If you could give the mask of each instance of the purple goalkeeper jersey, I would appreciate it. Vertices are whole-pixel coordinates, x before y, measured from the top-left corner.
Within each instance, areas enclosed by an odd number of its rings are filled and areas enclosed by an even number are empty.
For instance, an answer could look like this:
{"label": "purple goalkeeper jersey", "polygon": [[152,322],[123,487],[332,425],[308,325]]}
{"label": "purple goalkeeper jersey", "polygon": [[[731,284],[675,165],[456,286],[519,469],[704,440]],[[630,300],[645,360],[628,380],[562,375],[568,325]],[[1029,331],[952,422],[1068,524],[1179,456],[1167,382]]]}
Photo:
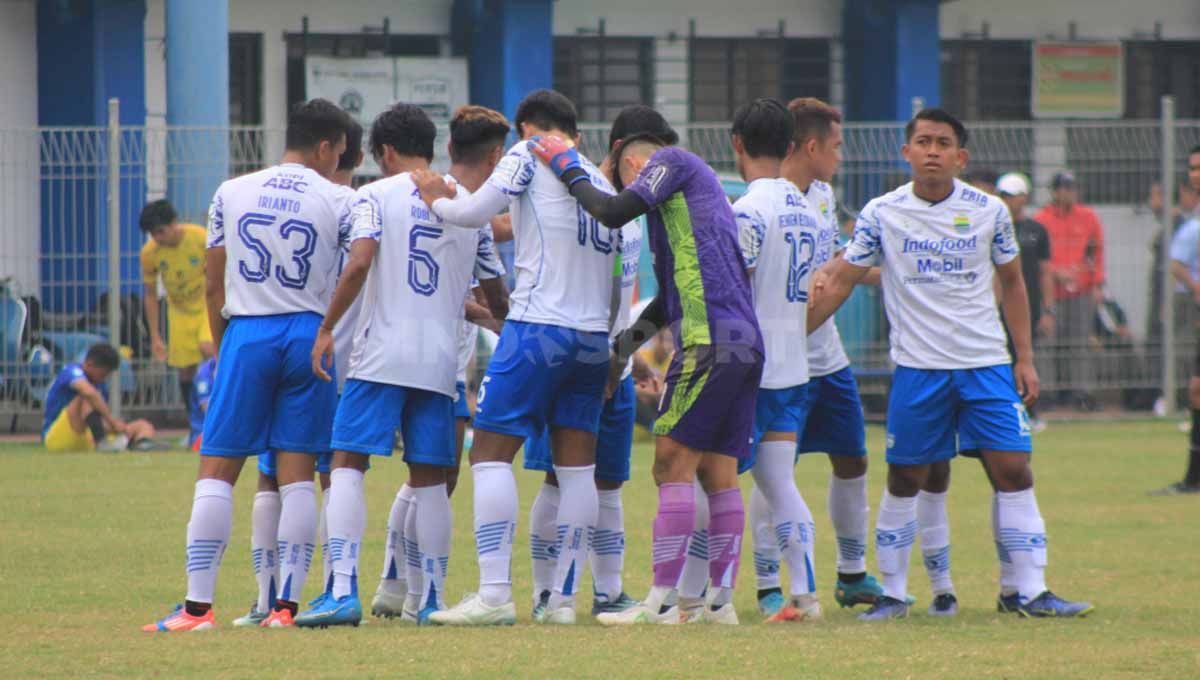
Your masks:
{"label": "purple goalkeeper jersey", "polygon": [[647,215],[650,246],[654,256],[654,267],[664,301],[668,324],[674,329],[676,349],[704,345],[733,345],[754,347],[761,355],[763,347],[754,307],[751,286],[741,255],[735,218],[720,182],[712,169],[698,156],[675,146],[657,150],[629,189],[641,197],[652,209]]}

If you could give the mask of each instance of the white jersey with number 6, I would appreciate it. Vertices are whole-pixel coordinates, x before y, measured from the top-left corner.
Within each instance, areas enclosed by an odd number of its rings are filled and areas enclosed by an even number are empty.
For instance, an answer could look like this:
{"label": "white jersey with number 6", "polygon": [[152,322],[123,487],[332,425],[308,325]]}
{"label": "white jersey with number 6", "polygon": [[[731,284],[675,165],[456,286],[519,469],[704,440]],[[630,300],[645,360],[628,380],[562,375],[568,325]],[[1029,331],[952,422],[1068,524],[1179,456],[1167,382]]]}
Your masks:
{"label": "white jersey with number 6", "polygon": [[349,378],[428,390],[454,397],[458,350],[458,328],[463,315],[463,303],[474,272],[490,275],[477,269],[478,230],[448,225],[425,207],[408,172],[370,183],[359,190],[351,209],[351,239],[371,238],[380,244],[362,293],[363,305],[355,332],[349,372]]}
{"label": "white jersey with number 6", "polygon": [[340,258],[339,241],[343,235],[339,221],[344,200],[339,197],[339,187],[320,176],[316,171],[299,164],[283,164],[226,181],[220,185],[210,206],[207,234],[208,248],[224,247],[226,251],[224,317],[263,316],[309,311],[324,315],[335,284]]}
{"label": "white jersey with number 6", "polygon": [[740,244],[747,269],[754,270],[751,278],[756,314],[762,333],[765,352],[761,387],[768,389],[783,389],[805,384],[809,379],[806,323],[810,281],[820,228],[819,216],[796,186],[784,178],[761,178],[751,182],[744,195],[733,204],[733,211],[738,224]]}

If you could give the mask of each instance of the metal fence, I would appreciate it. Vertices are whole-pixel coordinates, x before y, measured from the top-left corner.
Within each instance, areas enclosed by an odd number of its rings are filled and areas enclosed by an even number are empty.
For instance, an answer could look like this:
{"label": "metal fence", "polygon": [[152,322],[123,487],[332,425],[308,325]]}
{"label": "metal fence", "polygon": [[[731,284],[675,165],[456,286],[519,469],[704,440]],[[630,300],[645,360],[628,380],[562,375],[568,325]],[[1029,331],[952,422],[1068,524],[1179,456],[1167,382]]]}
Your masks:
{"label": "metal fence", "polygon": [[[222,178],[254,170],[275,161],[282,153],[283,131],[249,127],[203,129],[151,127],[0,129],[0,423],[6,428],[37,429],[46,387],[64,363],[77,359],[90,343],[118,335],[127,357],[118,385],[124,412],[182,422],[182,409],[174,372],[152,359],[141,307],[143,292],[138,254],[145,240],[136,224],[145,201],[166,196],[179,208],[182,220],[202,224],[212,191]],[[1078,176],[1084,202],[1094,206],[1105,227],[1108,293],[1124,312],[1124,324],[1098,325],[1079,342],[1039,347],[1044,386],[1051,390],[1087,390],[1113,407],[1145,408],[1162,392],[1164,346],[1176,349],[1176,384],[1184,384],[1193,352],[1195,309],[1189,295],[1155,296],[1153,247],[1161,232],[1158,216],[1147,205],[1150,186],[1161,178],[1163,124],[1159,121],[970,123],[972,166],[1027,173],[1038,188],[1033,203],[1045,203],[1049,178],[1060,169],[1072,168]],[[867,200],[908,181],[901,156],[902,124],[854,124],[845,126],[845,160],[835,183],[844,216],[849,221]],[[888,368],[885,320],[877,289],[859,289],[838,316],[844,337],[867,390],[882,388]],[[727,124],[679,125],[682,142],[727,177],[735,174]],[[1184,175],[1187,151],[1200,141],[1200,121],[1179,121],[1173,126],[1176,181]],[[606,152],[608,124],[582,125],[582,150],[597,161]],[[1158,314],[1173,301],[1175,320],[1169,343],[1163,343]],[[445,169],[445,130],[440,130],[435,167]],[[1066,362],[1087,362],[1087,371],[1054,366]],[[114,279],[120,295],[109,303]],[[110,237],[120,241],[116,253],[109,247]]]}

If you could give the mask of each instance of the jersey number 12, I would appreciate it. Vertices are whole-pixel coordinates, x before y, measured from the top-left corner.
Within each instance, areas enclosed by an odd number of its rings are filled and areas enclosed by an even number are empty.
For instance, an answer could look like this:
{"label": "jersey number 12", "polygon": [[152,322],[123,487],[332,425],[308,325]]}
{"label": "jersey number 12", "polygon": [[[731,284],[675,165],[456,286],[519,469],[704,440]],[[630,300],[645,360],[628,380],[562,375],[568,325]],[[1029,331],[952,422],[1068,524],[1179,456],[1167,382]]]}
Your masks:
{"label": "jersey number 12", "polygon": [[808,289],[808,279],[816,249],[816,241],[812,234],[805,232],[796,233],[788,232],[783,235],[790,248],[789,264],[786,293],[787,302],[796,302],[805,303],[809,300]]}

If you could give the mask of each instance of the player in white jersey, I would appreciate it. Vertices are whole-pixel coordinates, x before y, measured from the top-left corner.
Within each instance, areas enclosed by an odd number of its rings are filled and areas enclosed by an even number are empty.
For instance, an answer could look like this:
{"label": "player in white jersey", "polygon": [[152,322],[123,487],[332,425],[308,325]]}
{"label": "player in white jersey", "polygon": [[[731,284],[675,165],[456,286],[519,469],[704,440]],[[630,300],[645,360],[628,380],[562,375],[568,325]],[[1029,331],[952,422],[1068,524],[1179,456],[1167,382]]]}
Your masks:
{"label": "player in white jersey", "polygon": [[[595,480],[599,499],[598,519],[589,557],[593,582],[593,615],[621,612],[639,604],[622,590],[625,542],[622,486],[630,477],[631,450],[637,405],[633,362],[623,365],[614,393],[605,400],[597,435]],[[530,509],[530,543],[535,620],[541,616],[548,604],[557,564],[556,546],[558,539],[557,516],[561,495],[554,471],[548,430],[526,441],[524,456],[525,469],[545,472],[545,479]],[[641,219],[616,231],[620,246],[621,298],[612,334],[614,339],[635,320],[630,318],[643,236]],[[678,137],[660,113],[645,105],[632,105],[622,109],[613,122],[609,138],[609,151],[615,150],[624,138],[640,134],[653,134],[671,143],[677,143]],[[610,155],[599,167],[610,179],[613,168]]]}
{"label": "player in white jersey", "polygon": [[[425,609],[431,611],[440,607],[450,548],[450,509],[446,486],[447,469],[455,466],[453,405],[457,359],[457,327],[472,277],[489,275],[476,265],[479,231],[448,224],[430,214],[420,200],[410,173],[395,171],[406,165],[429,166],[437,129],[419,106],[398,103],[375,119],[371,134],[371,148],[388,177],[360,188],[351,210],[351,254],[311,352],[313,371],[324,378],[335,348],[331,330],[361,291],[364,300],[354,339],[347,384],[335,416],[332,440],[334,456],[328,519],[333,575],[330,596],[296,619],[299,626],[358,625],[362,612],[357,591],[358,564],[366,515],[363,479],[370,456],[391,456],[396,429],[401,430],[416,510]],[[499,150],[509,127],[504,121],[489,139]],[[490,166],[475,170],[480,182],[490,171]],[[456,164],[451,170],[472,170]]]}
{"label": "player in white jersey", "polygon": [[[277,533],[280,515],[280,500],[276,474],[276,458],[274,452],[268,451],[258,455],[258,485],[252,508],[252,533],[251,537],[252,559],[258,590],[258,598],[247,614],[233,621],[233,626],[244,627],[260,625],[274,606],[275,594],[278,588],[278,572]],[[339,159],[337,170],[330,178],[337,187],[340,214],[344,219],[348,214],[349,204],[355,193],[352,187],[353,174],[363,160],[362,141],[363,129],[359,123],[351,119],[346,134],[346,149]],[[318,542],[321,546],[324,590],[319,598],[326,596],[331,570],[324,510],[328,503],[329,476],[332,453],[328,451],[318,455],[316,467],[322,492],[322,507],[318,533]],[[339,351],[344,347],[347,357],[360,302],[357,300],[338,325],[334,332]],[[339,353],[337,365],[338,391],[340,395],[348,366]],[[340,245],[339,275],[348,255],[349,242],[344,237]]]}
{"label": "player in white jersey", "polygon": [[282,164],[224,182],[216,192],[208,217],[207,298],[212,335],[220,351],[215,383],[206,416],[200,466],[187,539],[188,594],[184,606],[143,630],[152,631],[202,630],[215,626],[211,605],[218,568],[232,528],[232,493],[245,459],[268,449],[277,451],[281,509],[278,537],[281,586],[275,608],[262,625],[270,627],[290,625],[309,567],[317,525],[317,506],[313,478],[316,455],[328,450],[336,388],[314,376],[307,358],[337,273],[340,233],[336,185],[329,181],[344,150],[348,116],[329,101],[315,100],[297,106],[289,118]]}
{"label": "player in white jersey", "polygon": [[[832,469],[829,485],[828,506],[838,545],[836,599],[840,605],[872,604],[883,591],[874,578],[866,573],[865,553],[868,528],[867,467],[864,418],[857,383],[839,335],[835,320],[831,318],[807,338],[810,379],[808,390],[809,414],[799,438],[796,453],[827,452]],[[818,271],[830,261],[837,250],[840,231],[836,199],[830,183],[841,161],[843,141],[840,112],[816,98],[797,98],[787,104],[794,123],[795,150],[782,162],[782,175],[800,189],[810,207],[815,208],[820,224],[811,270]],[[754,556],[760,611],[771,615],[786,604],[780,589],[779,552],[766,500],[755,486],[748,504],[750,525],[754,539]]]}
{"label": "player in white jersey", "polygon": [[[574,623],[574,594],[598,516],[598,497],[594,482],[596,441],[609,359],[608,341],[614,292],[620,280],[612,275],[617,248],[614,238],[581,208],[551,170],[535,159],[523,141],[513,146],[484,186],[468,199],[452,200],[447,185],[434,175],[418,179],[423,197],[439,217],[468,225],[482,225],[505,208],[511,207],[515,244],[516,287],[511,297],[511,309],[480,391],[475,420],[475,437],[470,455],[474,480],[476,542],[480,572],[480,591],[451,610],[433,614],[432,622],[455,625],[511,624],[516,618],[511,589],[511,554],[519,501],[511,464],[525,439],[551,427],[555,470],[563,494],[556,521],[562,533],[552,594],[541,623]],[[565,96],[548,89],[530,93],[519,105],[515,121],[523,138],[552,134],[577,140],[575,107]],[[610,185],[590,162],[587,169],[601,186]]]}
{"label": "player in white jersey", "polygon": [[[452,497],[457,484],[466,429],[471,417],[466,388],[468,365],[473,362],[479,329],[483,327],[498,333],[507,312],[507,291],[502,278],[504,270],[495,248],[491,227],[486,226],[478,230],[476,267],[488,272],[489,278],[474,281],[465,301],[464,318],[459,324],[457,343],[456,401],[454,407],[456,464],[446,470],[446,495]],[[418,623],[422,602],[423,576],[417,532],[418,516],[414,489],[406,482],[396,495],[389,513],[383,570],[371,608],[372,615],[388,618],[398,617],[404,622]],[[466,138],[464,144],[450,148],[452,161],[459,157],[459,149],[481,153],[492,147],[480,147],[477,139],[504,119],[498,113],[481,107],[463,107],[451,125],[452,137]],[[462,129],[472,133],[464,136]],[[487,112],[481,116],[474,112]]]}
{"label": "player in white jersey", "polygon": [[780,177],[782,161],[792,151],[794,125],[791,113],[778,100],[763,98],[742,106],[735,114],[732,129],[732,144],[739,173],[749,184],[747,190],[733,205],[742,252],[753,290],[755,310],[765,346],[764,368],[757,396],[752,455],[739,463],[740,471],[751,470],[756,487],[766,500],[776,541],[790,571],[790,599],[767,617],[769,622],[811,620],[821,617],[813,573],[814,519],[796,485],[793,473],[797,436],[804,431],[810,407],[806,317],[810,281],[821,221],[818,211],[789,180]]}
{"label": "player in white jersey", "polygon": [[[913,182],[870,202],[862,211],[846,254],[827,269],[830,278],[810,308],[809,329],[816,329],[833,313],[872,266],[880,265],[885,307],[890,323],[891,357],[897,366],[889,399],[887,458],[890,470],[877,521],[876,548],[885,593],[861,619],[865,621],[907,617],[906,589],[909,555],[918,531],[917,496],[935,462],[949,460],[959,453],[979,456],[994,490],[993,525],[996,542],[1002,545],[1000,609],[1030,616],[1086,616],[1092,605],[1057,598],[1045,585],[1046,529],[1033,492],[1030,430],[1025,404],[1038,398],[1038,378],[1033,362],[1029,310],[1012,220],[1004,203],[955,179],[968,160],[966,131],[958,120],[938,108],[919,112],[907,125],[903,155],[912,168]],[[1000,303],[1016,350],[1016,363],[1009,355],[992,285],[998,277],[1001,291]]]}

